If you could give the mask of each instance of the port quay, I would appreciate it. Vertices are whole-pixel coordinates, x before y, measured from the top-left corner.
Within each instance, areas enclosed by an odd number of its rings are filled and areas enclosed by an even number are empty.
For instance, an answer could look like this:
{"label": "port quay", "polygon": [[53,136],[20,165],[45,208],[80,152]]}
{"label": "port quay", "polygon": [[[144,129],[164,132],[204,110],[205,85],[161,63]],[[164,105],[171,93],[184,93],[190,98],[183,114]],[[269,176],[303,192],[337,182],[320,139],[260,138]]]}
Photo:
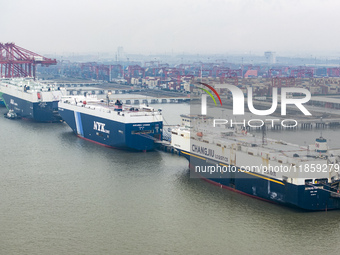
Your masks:
{"label": "port quay", "polygon": [[187,94],[179,93],[175,91],[167,91],[147,90],[139,88],[132,86],[126,86],[118,84],[109,84],[101,82],[59,82],[55,81],[56,86],[67,89],[67,95],[82,95],[86,94],[91,95],[96,95],[100,99],[106,99],[108,94],[110,99],[111,100],[118,99],[127,104],[137,105],[142,104],[148,104],[171,103],[181,103],[190,101],[190,96]]}

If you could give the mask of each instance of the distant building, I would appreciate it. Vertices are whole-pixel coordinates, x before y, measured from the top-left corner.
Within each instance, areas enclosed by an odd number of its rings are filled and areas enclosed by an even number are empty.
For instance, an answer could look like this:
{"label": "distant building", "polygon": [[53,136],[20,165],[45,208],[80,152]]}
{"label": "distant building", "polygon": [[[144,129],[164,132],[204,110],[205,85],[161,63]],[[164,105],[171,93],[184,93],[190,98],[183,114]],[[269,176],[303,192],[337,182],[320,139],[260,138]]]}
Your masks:
{"label": "distant building", "polygon": [[258,77],[258,71],[256,70],[247,70],[244,76],[245,78]]}
{"label": "distant building", "polygon": [[266,58],[268,64],[275,64],[276,62],[276,54],[277,53],[273,52],[267,51],[269,52],[265,52],[264,54]]}
{"label": "distant building", "polygon": [[115,59],[119,62],[120,61],[124,61],[125,56],[124,49],[122,46],[119,46],[117,49],[117,53],[116,58],[118,59]]}

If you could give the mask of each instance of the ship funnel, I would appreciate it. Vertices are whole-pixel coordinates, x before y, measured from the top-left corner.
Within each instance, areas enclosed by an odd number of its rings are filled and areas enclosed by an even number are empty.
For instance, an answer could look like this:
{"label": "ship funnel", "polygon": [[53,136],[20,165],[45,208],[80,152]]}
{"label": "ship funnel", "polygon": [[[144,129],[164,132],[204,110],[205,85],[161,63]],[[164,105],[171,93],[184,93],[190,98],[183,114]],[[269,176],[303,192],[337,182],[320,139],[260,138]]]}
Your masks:
{"label": "ship funnel", "polygon": [[123,104],[118,100],[117,99],[115,103],[115,107],[114,111],[122,111],[122,106]]}
{"label": "ship funnel", "polygon": [[325,138],[321,137],[319,138],[317,138],[315,144],[315,151],[321,153],[326,153],[328,149],[327,142],[327,140]]}

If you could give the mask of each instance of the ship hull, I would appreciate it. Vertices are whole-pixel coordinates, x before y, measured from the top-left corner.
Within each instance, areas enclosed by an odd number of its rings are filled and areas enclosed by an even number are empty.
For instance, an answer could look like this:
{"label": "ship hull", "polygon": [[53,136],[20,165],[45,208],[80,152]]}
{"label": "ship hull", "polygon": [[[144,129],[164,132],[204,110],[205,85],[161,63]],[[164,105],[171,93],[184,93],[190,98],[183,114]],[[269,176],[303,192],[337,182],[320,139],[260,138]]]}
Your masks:
{"label": "ship hull", "polygon": [[[340,198],[331,196],[330,187],[329,189],[330,184],[296,185],[287,182],[281,181],[256,173],[246,172],[235,166],[232,171],[211,174],[206,172],[198,171],[200,169],[202,170],[222,163],[218,161],[207,160],[201,156],[190,153],[180,150],[180,154],[186,157],[189,161],[189,165],[192,176],[201,178],[217,186],[243,194],[255,198],[278,204],[310,211],[316,211],[336,209],[340,209]],[[224,162],[223,166],[227,166]],[[201,167],[198,169],[197,166]]]}
{"label": "ship hull", "polygon": [[[59,112],[62,118],[70,127],[76,135],[87,140],[109,147],[128,150],[139,151],[149,151],[155,149],[154,139],[162,139],[162,122],[140,123],[124,123],[104,118],[59,107]],[[149,132],[148,135],[139,132],[142,125],[144,132]],[[100,128],[98,125],[100,122]]]}
{"label": "ship hull", "polygon": [[23,118],[32,119],[39,122],[57,122],[62,119],[58,113],[58,101],[43,102],[32,102],[10,95],[3,92],[1,96],[8,109],[13,110],[19,117]]}

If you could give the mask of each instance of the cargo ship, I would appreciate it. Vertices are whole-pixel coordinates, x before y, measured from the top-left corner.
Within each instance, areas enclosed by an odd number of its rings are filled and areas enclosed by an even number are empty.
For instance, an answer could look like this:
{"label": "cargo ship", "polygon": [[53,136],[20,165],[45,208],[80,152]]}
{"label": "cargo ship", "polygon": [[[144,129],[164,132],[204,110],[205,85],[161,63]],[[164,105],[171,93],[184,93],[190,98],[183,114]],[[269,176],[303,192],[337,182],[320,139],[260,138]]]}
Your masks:
{"label": "cargo ship", "polygon": [[62,120],[58,113],[58,102],[65,92],[53,84],[46,84],[33,80],[33,78],[5,78],[0,80],[0,97],[9,111],[18,118],[23,118],[32,119],[39,122],[56,122]]}
{"label": "cargo ship", "polygon": [[171,140],[171,145],[189,160],[189,165],[191,176],[201,178],[220,187],[252,197],[279,204],[311,211],[336,209],[340,209],[340,164],[340,149],[328,149],[326,139],[321,136],[315,140],[315,144],[307,146],[302,146],[264,137],[257,137],[248,133],[244,130],[235,128],[231,129],[223,125],[212,128],[209,118],[204,116],[182,115],[182,120],[186,125],[172,129]]}
{"label": "cargo ship", "polygon": [[59,112],[62,118],[71,128],[77,136],[105,146],[110,147],[135,151],[149,151],[155,149],[156,141],[162,140],[163,119],[161,110],[156,110],[145,105],[136,106],[124,105],[117,99],[114,103],[109,100],[99,100],[94,96],[87,96],[75,96],[63,97],[59,103]]}

